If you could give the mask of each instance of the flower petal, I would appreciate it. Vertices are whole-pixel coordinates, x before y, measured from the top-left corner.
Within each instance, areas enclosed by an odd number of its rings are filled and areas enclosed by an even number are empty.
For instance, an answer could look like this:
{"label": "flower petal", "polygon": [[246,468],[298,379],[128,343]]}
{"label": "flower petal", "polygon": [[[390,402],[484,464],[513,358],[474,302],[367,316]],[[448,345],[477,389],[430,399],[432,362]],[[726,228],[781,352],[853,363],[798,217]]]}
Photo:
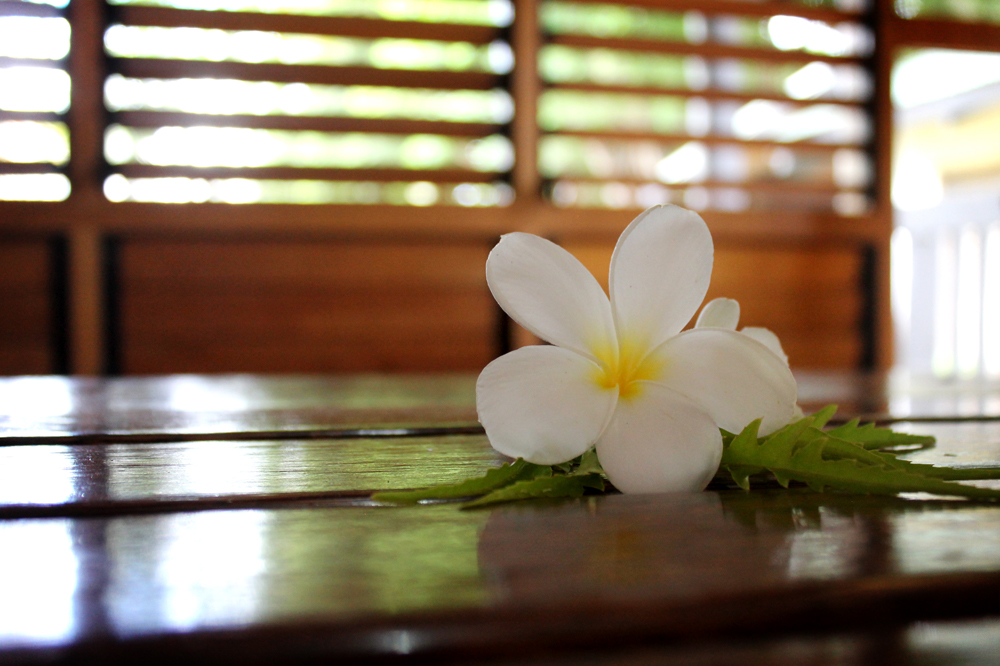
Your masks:
{"label": "flower petal", "polygon": [[644,380],[636,396],[619,401],[612,418],[596,445],[599,460],[609,479],[620,491],[627,493],[645,493],[702,490],[716,473],[722,456],[722,439],[717,424],[697,404],[669,388]]}
{"label": "flower petal", "polygon": [[761,343],[777,355],[788,365],[788,358],[782,347],[778,336],[768,329],[761,327],[745,327],[739,332]]}
{"label": "flower petal", "polygon": [[611,416],[618,396],[618,388],[605,389],[598,386],[594,378],[600,371],[595,363],[573,352],[554,346],[527,346],[493,360],[481,373],[477,382],[477,411],[492,446],[502,453],[514,458],[521,457],[536,464],[558,464],[569,460],[583,453],[597,440]]}
{"label": "flower petal", "polygon": [[744,334],[720,329],[705,328],[690,330],[671,339],[652,352],[665,369],[659,382],[690,398],[702,407],[720,427],[732,432],[738,432],[755,419],[764,418],[759,433],[766,435],[787,424],[792,419],[797,393],[796,383],[787,365],[767,347]]}
{"label": "flower petal", "polygon": [[709,284],[713,261],[713,242],[707,226],[696,213],[671,205],[652,207],[638,216],[620,236],[612,257],[610,272],[610,296],[619,340],[626,339],[650,349],[678,333],[690,320],[704,299]]}
{"label": "flower petal", "polygon": [[695,328],[714,327],[735,330],[739,322],[740,310],[739,304],[735,299],[721,298],[716,298],[704,306],[695,324]]}
{"label": "flower petal", "polygon": [[596,279],[573,255],[552,242],[531,234],[511,233],[503,236],[488,258],[486,268],[487,281],[490,289],[501,308],[522,326],[548,342],[580,353],[596,361],[595,349],[607,355],[615,353],[617,347],[609,301]]}

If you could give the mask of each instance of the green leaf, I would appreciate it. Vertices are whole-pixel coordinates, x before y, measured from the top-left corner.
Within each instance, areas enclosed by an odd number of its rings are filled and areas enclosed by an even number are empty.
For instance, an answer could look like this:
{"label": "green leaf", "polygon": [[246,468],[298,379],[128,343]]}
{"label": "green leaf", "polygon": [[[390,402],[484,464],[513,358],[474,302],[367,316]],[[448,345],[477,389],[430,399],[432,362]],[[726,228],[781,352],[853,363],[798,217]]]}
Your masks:
{"label": "green leaf", "polygon": [[836,412],[838,408],[838,406],[834,404],[826,406],[810,416],[813,418],[813,427],[820,429],[826,426],[828,422]]}
{"label": "green leaf", "polygon": [[[807,417],[761,439],[757,439],[758,421],[751,423],[724,448],[721,466],[729,472],[735,482],[745,489],[749,489],[748,475],[767,469],[785,486],[792,480],[799,481],[820,492],[827,487],[858,493],[894,495],[901,492],[919,492],[984,499],[1000,499],[1000,490],[979,488],[950,482],[937,475],[957,472],[898,460],[894,455],[867,450],[863,443],[854,443],[831,435],[839,429],[825,432],[815,427],[816,417]],[[852,428],[842,431],[850,435],[860,429]],[[878,434],[881,441],[888,441],[893,438]],[[967,474],[973,470],[959,470]]]}
{"label": "green leaf", "polygon": [[600,463],[595,448],[590,448],[580,458],[579,464],[571,474],[575,476],[581,475],[596,474],[604,475],[604,471]]}
{"label": "green leaf", "polygon": [[599,474],[593,473],[584,475],[562,475],[519,481],[494,491],[480,498],[463,504],[462,509],[476,508],[501,503],[528,499],[570,497],[581,497],[587,488],[603,491],[605,487],[604,482]]}
{"label": "green leaf", "polygon": [[854,419],[842,425],[827,432],[830,436],[859,444],[868,449],[884,449],[893,447],[908,446],[924,447],[935,444],[936,439],[932,436],[915,435],[896,432],[890,429],[876,427],[874,423],[859,425],[859,419]]}
{"label": "green leaf", "polygon": [[404,491],[387,491],[373,494],[372,499],[379,502],[399,504],[414,504],[422,500],[467,498],[485,494],[521,480],[552,476],[552,469],[548,466],[538,465],[527,462],[520,458],[512,463],[504,463],[501,467],[489,470],[483,476],[472,478],[456,484],[443,484],[423,489]]}

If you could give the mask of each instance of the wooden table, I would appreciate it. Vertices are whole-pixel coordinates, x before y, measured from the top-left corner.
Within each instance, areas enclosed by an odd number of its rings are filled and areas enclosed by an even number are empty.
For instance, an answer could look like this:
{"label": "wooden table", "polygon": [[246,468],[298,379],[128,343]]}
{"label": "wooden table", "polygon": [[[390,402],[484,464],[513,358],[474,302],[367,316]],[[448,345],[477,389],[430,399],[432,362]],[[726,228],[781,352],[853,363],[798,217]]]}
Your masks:
{"label": "wooden table", "polygon": [[[924,498],[875,498],[794,490],[714,490],[693,494],[591,497],[461,512],[454,504],[399,508],[378,507],[367,498],[371,490],[414,487],[464,478],[501,463],[474,422],[474,377],[324,377],[179,376],[99,380],[45,377],[0,379],[0,662],[7,663],[315,663],[339,660],[554,664],[773,664],[1000,663],[1000,505]],[[837,400],[847,411],[910,417],[899,429],[937,435],[939,445],[912,458],[954,464],[1000,464],[1000,396],[995,392],[887,391],[881,377],[802,376],[801,395],[808,406]]]}

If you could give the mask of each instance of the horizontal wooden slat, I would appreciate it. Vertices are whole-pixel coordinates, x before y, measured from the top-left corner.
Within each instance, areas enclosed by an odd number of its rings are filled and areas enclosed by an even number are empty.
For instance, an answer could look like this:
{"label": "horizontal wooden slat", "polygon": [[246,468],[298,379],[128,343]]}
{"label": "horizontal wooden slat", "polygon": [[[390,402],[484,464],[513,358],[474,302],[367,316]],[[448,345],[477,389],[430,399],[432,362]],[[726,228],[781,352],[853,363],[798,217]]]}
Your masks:
{"label": "horizontal wooden slat", "polygon": [[860,62],[859,58],[813,54],[800,51],[785,51],[774,49],[734,46],[709,42],[698,44],[660,40],[596,37],[584,35],[552,35],[547,38],[548,43],[585,49],[609,49],[623,51],[649,53],[666,53],[682,55],[696,55],[706,58],[732,58],[758,62],[799,63],[805,64],[818,61],[839,64],[854,64]]}
{"label": "horizontal wooden slat", "polygon": [[450,169],[432,170],[413,170],[397,168],[369,169],[304,168],[294,167],[215,167],[163,166],[139,164],[114,165],[113,170],[128,177],[141,178],[174,177],[203,178],[215,179],[224,178],[242,178],[272,180],[299,180],[364,181],[388,182],[401,181],[466,182],[492,182],[502,178],[504,174]]}
{"label": "horizontal wooden slat", "polygon": [[733,181],[706,180],[694,182],[668,183],[631,176],[599,178],[582,178],[572,177],[553,179],[560,182],[575,183],[597,183],[618,182],[632,184],[654,184],[673,189],[683,189],[691,187],[724,188],[733,188],[759,192],[784,192],[788,191],[809,192],[832,195],[839,192],[847,192],[858,191],[851,188],[841,188],[831,182],[818,182],[794,179],[776,180],[755,180]]}
{"label": "horizontal wooden slat", "polygon": [[[289,435],[304,439],[319,431],[327,439],[349,436],[381,436],[388,428],[405,436],[425,427],[468,427],[476,424],[474,375],[413,375],[265,376],[252,379],[237,374],[163,377],[119,377],[107,380],[80,380],[67,377],[32,377],[0,378],[0,392],[5,396],[3,404],[13,414],[0,423],[0,445],[24,445],[26,438],[44,438],[49,443],[74,444],[104,442],[103,434],[112,433],[133,443],[156,442],[159,434],[169,441],[212,440],[212,433],[250,435],[266,433],[268,438],[289,439]],[[166,399],[170,407],[151,408]],[[109,409],[107,401],[113,399],[114,409]],[[59,396],[50,400],[39,396]]]}
{"label": "horizontal wooden slat", "polygon": [[46,18],[51,17],[58,17],[62,16],[63,10],[59,8],[49,5],[30,2],[21,2],[17,0],[0,0],[0,17],[5,16],[15,16],[38,17]]}
{"label": "horizontal wooden slat", "polygon": [[[458,482],[500,465],[502,456],[491,448],[484,435],[429,437],[340,439],[336,440],[214,441],[159,443],[0,446],[0,519],[32,515],[31,509],[46,509],[46,515],[93,512],[122,514],[164,503],[160,510],[178,510],[177,501],[187,500],[186,510],[199,508],[190,501],[199,499],[286,500],[309,494],[314,499],[342,496],[366,496],[374,490],[403,489]],[[205,469],[222,461],[236,474],[204,474]],[[94,475],[97,466],[107,471]]]}
{"label": "horizontal wooden slat", "polygon": [[[673,11],[697,11],[711,15],[722,15],[745,16],[765,18],[775,15],[790,15],[830,22],[837,22],[861,18],[861,14],[811,6],[792,0],[777,1],[773,0],[755,1],[750,2],[743,0],[627,0],[626,4],[654,9]],[[573,0],[574,2],[607,4],[607,0]]]}
{"label": "horizontal wooden slat", "polygon": [[826,142],[822,143],[810,140],[786,142],[707,135],[703,136],[696,136],[680,134],[645,132],[613,131],[600,132],[594,131],[562,130],[545,134],[555,136],[573,136],[621,141],[628,140],[648,141],[653,140],[676,143],[684,143],[695,141],[713,145],[738,145],[793,148],[797,150],[806,149],[812,151],[820,151],[824,152],[837,150],[843,148],[857,148],[863,144],[842,142]]}
{"label": "horizontal wooden slat", "polygon": [[54,122],[63,121],[65,117],[61,114],[49,112],[32,112],[18,111],[0,110],[0,121],[23,121],[46,122]]}
{"label": "horizontal wooden slat", "polygon": [[696,97],[711,101],[720,100],[748,102],[758,100],[778,101],[794,106],[810,106],[818,104],[846,105],[854,107],[861,105],[862,100],[848,100],[819,98],[804,100],[793,99],[784,94],[761,92],[732,92],[713,89],[668,88],[662,87],[617,85],[593,83],[552,83],[545,85],[548,90],[565,90],[600,93],[618,93],[657,96]]}
{"label": "horizontal wooden slat", "polygon": [[405,119],[355,118],[320,116],[292,116],[235,114],[229,115],[150,111],[124,111],[111,114],[111,122],[128,126],[148,128],[166,126],[189,126],[242,127],[287,130],[308,130],[328,132],[363,132],[393,134],[437,134],[451,136],[482,137],[502,131],[503,126],[498,124],[411,120]]}
{"label": "horizontal wooden slat", "polygon": [[894,17],[886,28],[893,42],[910,47],[961,49],[981,51],[996,51],[1000,46],[1000,24],[983,22],[977,23],[959,20],[935,19],[922,18],[907,20]]}
{"label": "horizontal wooden slat", "polygon": [[0,174],[27,174],[54,173],[63,171],[60,167],[51,163],[13,163],[0,161]]}
{"label": "horizontal wooden slat", "polygon": [[490,73],[383,69],[364,67],[338,67],[315,65],[292,65],[276,64],[130,58],[119,58],[110,60],[112,69],[126,76],[140,78],[201,78],[234,79],[253,81],[297,82],[332,85],[362,85],[455,90],[462,89],[488,90],[501,85],[503,77]]}
{"label": "horizontal wooden slat", "polygon": [[196,27],[227,30],[249,30],[290,33],[346,36],[372,38],[390,38],[469,42],[477,44],[487,44],[501,37],[502,29],[490,26],[468,25],[313,15],[300,15],[250,12],[187,10],[162,7],[112,6],[111,22],[140,26],[181,27]]}

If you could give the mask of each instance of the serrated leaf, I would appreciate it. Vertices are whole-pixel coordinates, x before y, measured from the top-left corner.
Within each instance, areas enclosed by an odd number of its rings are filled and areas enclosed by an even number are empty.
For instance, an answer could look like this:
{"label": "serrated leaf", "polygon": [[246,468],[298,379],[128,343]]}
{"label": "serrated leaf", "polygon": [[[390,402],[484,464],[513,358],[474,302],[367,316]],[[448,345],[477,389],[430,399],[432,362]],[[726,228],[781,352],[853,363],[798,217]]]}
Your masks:
{"label": "serrated leaf", "polygon": [[528,499],[570,497],[581,497],[587,488],[604,491],[604,480],[597,474],[585,475],[557,475],[551,477],[520,481],[497,490],[477,499],[463,504],[462,509],[477,508],[502,503]]}
{"label": "serrated leaf", "polygon": [[453,484],[442,484],[422,489],[403,491],[387,491],[373,494],[372,499],[379,502],[399,504],[414,504],[422,500],[467,498],[488,493],[521,480],[536,478],[542,476],[552,476],[551,467],[526,462],[520,458],[512,463],[504,463],[501,467],[489,470],[484,475]]}
{"label": "serrated leaf", "polygon": [[820,429],[826,426],[829,421],[837,411],[838,405],[832,404],[824,407],[815,413],[811,415],[813,422],[813,427]]}
{"label": "serrated leaf", "polygon": [[859,444],[868,449],[883,449],[902,446],[918,446],[922,447],[934,444],[936,440],[933,436],[915,435],[897,432],[890,429],[877,427],[874,423],[859,425],[859,419],[854,419],[827,432],[830,436]]}
{"label": "serrated leaf", "polygon": [[[830,436],[833,431],[823,432],[813,427],[814,418],[808,417],[785,427],[768,437],[758,440],[756,434],[759,422],[752,423],[723,450],[722,464],[745,489],[749,484],[744,474],[747,469],[767,469],[784,485],[793,480],[806,483],[811,488],[820,492],[827,487],[865,494],[883,494],[894,495],[901,492],[919,492],[984,499],[1000,499],[1000,491],[963,485],[930,476],[929,466],[900,461],[891,455],[867,450],[864,446]],[[934,468],[936,474],[943,468]],[[748,485],[743,485],[738,476]]]}

